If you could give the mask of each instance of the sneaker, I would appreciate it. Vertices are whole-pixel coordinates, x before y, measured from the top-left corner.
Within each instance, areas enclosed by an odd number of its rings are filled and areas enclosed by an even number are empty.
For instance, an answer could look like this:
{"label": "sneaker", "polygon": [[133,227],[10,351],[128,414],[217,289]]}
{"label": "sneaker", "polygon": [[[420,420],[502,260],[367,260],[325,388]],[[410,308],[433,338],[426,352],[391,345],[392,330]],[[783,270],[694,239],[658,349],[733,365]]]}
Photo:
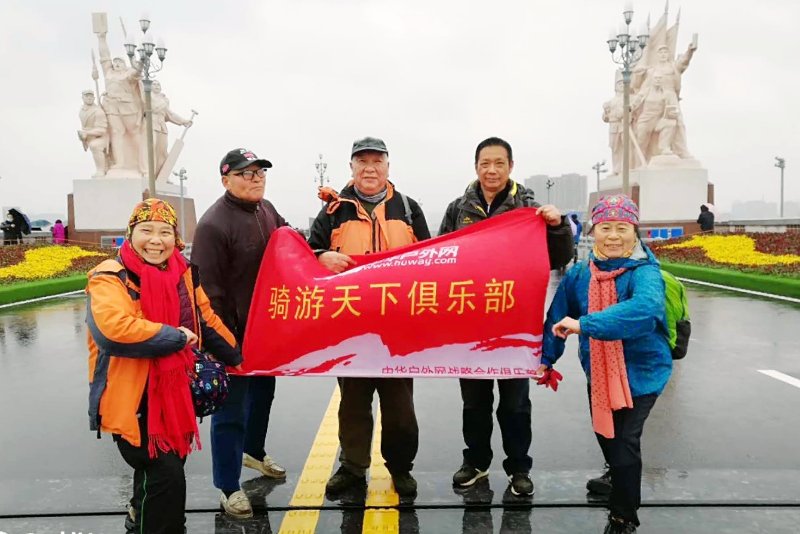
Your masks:
{"label": "sneaker", "polygon": [[136,522],[136,512],[134,508],[129,504],[127,516],[126,514],[124,525],[126,534],[135,534],[141,530]]}
{"label": "sneaker", "polygon": [[601,495],[610,495],[612,488],[610,469],[607,469],[605,473],[599,477],[588,480],[586,484],[586,489],[590,492]]}
{"label": "sneaker", "polygon": [[514,473],[508,477],[509,479],[511,491],[516,496],[529,496],[534,494],[534,485],[528,473]]}
{"label": "sneaker", "polygon": [[269,478],[279,479],[286,477],[286,470],[272,459],[269,455],[265,455],[264,459],[260,461],[245,453],[243,456],[243,466],[259,471],[263,475]]}
{"label": "sneaker", "polygon": [[403,472],[405,473],[392,474],[392,479],[395,490],[400,497],[408,497],[415,496],[417,492],[417,483],[413,476],[408,472]]}
{"label": "sneaker", "polygon": [[463,464],[459,470],[453,475],[453,485],[459,487],[467,487],[471,486],[480,479],[488,476],[488,470],[482,471],[467,464]]}
{"label": "sneaker", "polygon": [[253,516],[253,512],[251,504],[246,494],[241,490],[237,490],[228,497],[226,497],[224,493],[221,494],[220,501],[220,505],[223,511],[229,516],[235,518],[249,518]]}
{"label": "sneaker", "polygon": [[626,521],[626,520],[609,515],[608,522],[602,534],[631,534],[636,532],[637,527],[634,523]]}
{"label": "sneaker", "polygon": [[366,485],[366,477],[363,475],[360,476],[353,473],[341,465],[333,476],[331,476],[326,485],[326,493],[333,494],[337,494],[357,485]]}

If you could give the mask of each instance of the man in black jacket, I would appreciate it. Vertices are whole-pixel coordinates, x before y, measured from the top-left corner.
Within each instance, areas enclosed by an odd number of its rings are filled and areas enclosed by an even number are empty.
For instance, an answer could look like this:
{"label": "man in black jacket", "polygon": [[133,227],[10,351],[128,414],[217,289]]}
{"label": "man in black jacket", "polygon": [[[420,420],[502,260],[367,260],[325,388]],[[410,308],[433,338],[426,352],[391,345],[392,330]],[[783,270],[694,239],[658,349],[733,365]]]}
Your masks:
{"label": "man in black jacket", "polygon": [[[492,137],[480,142],[475,153],[475,167],[478,179],[470,184],[463,195],[449,204],[438,234],[446,234],[487,218],[521,207],[537,207],[536,214],[543,217],[547,224],[547,242],[551,270],[563,268],[573,257],[573,238],[571,228],[558,209],[551,205],[541,206],[535,202],[532,191],[510,179],[513,163],[512,150],[509,143],[497,137]],[[516,495],[533,495],[534,486],[529,474],[533,461],[528,453],[532,439],[529,391],[530,379],[498,379],[499,401],[497,416],[503,439],[503,447],[507,457],[503,466],[509,478],[511,491]],[[466,446],[463,452],[463,466],[454,474],[453,483],[459,487],[468,487],[487,475],[492,458],[491,442],[494,381],[485,379],[460,379],[463,408],[462,430]]]}
{"label": "man in black jacket", "polygon": [[[201,218],[196,228],[191,259],[200,269],[200,278],[215,312],[235,336],[240,346],[243,340],[252,296],[263,254],[273,230],[288,224],[264,196],[266,171],[273,165],[247,149],[234,149],[226,154],[220,164],[221,181],[226,191]],[[231,376],[229,394],[222,408],[211,416],[211,433],[213,484],[222,491],[220,503],[225,513],[234,518],[252,517],[252,506],[239,484],[242,466],[251,468],[270,478],[285,478],[285,470],[265,453],[265,441],[275,386],[275,377],[255,377]]]}

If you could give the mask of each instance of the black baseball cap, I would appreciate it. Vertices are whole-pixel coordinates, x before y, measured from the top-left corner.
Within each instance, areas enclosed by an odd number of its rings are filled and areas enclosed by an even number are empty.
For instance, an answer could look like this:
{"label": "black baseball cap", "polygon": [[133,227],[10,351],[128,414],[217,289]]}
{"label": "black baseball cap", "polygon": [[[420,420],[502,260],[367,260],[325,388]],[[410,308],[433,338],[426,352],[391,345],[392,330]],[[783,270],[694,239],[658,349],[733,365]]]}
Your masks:
{"label": "black baseball cap", "polygon": [[230,151],[225,155],[220,164],[220,174],[224,175],[233,170],[240,170],[252,164],[260,165],[263,168],[272,168],[271,162],[265,159],[260,159],[250,150],[243,148],[239,148]]}
{"label": "black baseball cap", "polygon": [[383,140],[375,137],[366,137],[354,141],[351,153],[351,157],[360,152],[369,151],[373,151],[388,154],[388,151]]}

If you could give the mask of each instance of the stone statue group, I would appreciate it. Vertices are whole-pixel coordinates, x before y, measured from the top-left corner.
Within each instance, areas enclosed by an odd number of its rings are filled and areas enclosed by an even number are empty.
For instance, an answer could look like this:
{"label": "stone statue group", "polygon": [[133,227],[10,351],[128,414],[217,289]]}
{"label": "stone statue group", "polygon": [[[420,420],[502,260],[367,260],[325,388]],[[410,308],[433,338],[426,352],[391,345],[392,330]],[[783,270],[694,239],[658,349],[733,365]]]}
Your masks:
{"label": "stone statue group", "polygon": [[[147,168],[146,122],[143,117],[145,108],[141,80],[141,64],[132,58],[129,65],[123,57],[111,58],[105,32],[98,32],[99,61],[103,72],[105,91],[101,94],[99,90],[97,66],[93,66],[92,76],[95,81],[96,90],[85,90],[82,94],[83,104],[79,113],[81,124],[78,136],[85,150],[92,153],[96,169],[93,177],[128,177],[146,175]],[[159,81],[153,81],[151,94],[155,168],[157,176],[167,158],[168,142],[167,122],[186,127],[192,126],[192,121],[183,118],[171,110],[169,101],[162,91]]]}
{"label": "stone statue group", "polygon": [[[630,104],[631,132],[630,168],[655,167],[695,167],[700,165],[691,155],[687,146],[686,131],[680,104],[681,96],[681,77],[688,66],[697,48],[696,36],[685,52],[676,58],[675,51],[678,23],[667,30],[665,14],[651,33],[651,39],[648,48],[632,70]],[[609,143],[612,153],[612,174],[620,174],[623,166],[623,134],[625,126],[623,122],[623,80],[621,71],[617,71],[615,82],[615,96],[603,104],[603,121],[609,124]]]}

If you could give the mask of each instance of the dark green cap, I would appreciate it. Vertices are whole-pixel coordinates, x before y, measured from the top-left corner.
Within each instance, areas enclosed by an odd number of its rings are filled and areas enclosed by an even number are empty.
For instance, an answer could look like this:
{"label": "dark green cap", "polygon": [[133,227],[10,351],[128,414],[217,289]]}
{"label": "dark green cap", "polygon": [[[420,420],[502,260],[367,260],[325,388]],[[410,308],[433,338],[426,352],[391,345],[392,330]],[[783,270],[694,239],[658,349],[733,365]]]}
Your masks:
{"label": "dark green cap", "polygon": [[354,141],[351,153],[351,157],[360,152],[369,151],[373,151],[388,154],[388,151],[384,142],[384,141],[378,138],[370,137],[366,137]]}

